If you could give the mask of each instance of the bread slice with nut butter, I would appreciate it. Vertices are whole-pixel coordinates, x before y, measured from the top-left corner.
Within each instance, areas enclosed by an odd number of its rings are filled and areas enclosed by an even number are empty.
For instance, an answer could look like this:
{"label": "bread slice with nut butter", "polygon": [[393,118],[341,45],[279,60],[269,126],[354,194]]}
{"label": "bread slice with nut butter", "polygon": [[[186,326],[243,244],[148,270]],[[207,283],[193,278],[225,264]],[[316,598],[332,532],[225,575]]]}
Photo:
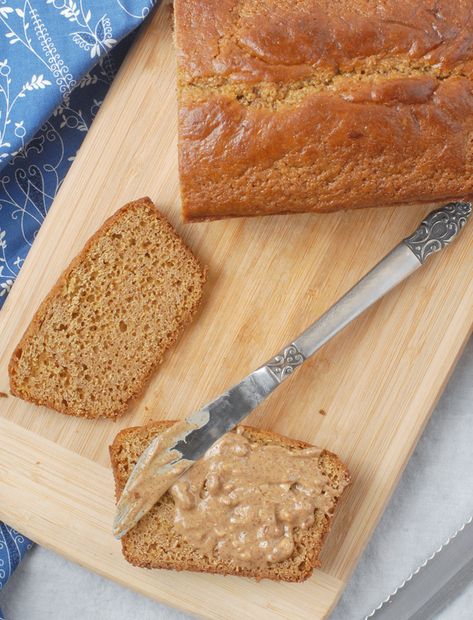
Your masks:
{"label": "bread slice with nut butter", "polygon": [[[251,562],[241,553],[241,561],[219,551],[224,540],[224,531],[229,522],[245,516],[244,502],[232,501],[239,470],[239,453],[243,462],[246,458],[240,442],[230,442],[230,450],[219,450],[218,476],[230,466],[231,471],[222,480],[215,482],[215,466],[212,475],[205,471],[206,464],[199,461],[189,472],[202,466],[202,484],[191,481],[190,488],[185,474],[135,526],[122,539],[123,554],[131,564],[142,567],[193,571],[252,577],[258,580],[266,578],[281,581],[297,582],[307,579],[320,564],[319,558],[323,543],[330,529],[333,513],[340,496],[350,481],[348,470],[336,455],[328,451],[316,449],[303,442],[251,427],[243,426],[221,439],[239,434],[242,441],[256,449],[280,447],[284,452],[296,455],[306,452],[307,469],[317,470],[325,481],[321,493],[326,493],[325,510],[315,509],[304,527],[293,527],[292,532],[293,542],[291,555],[282,559],[268,555],[259,562]],[[128,428],[119,432],[110,448],[110,453],[118,499],[130,474],[140,455],[153,439],[172,425],[173,421],[159,421],[139,427]],[[290,494],[289,486],[281,477],[281,484],[274,484],[278,477],[267,482],[260,480],[260,472],[256,472],[248,485],[249,489],[258,491],[258,497],[270,497],[276,490],[279,503],[285,496],[280,493],[281,486]],[[220,523],[220,528],[214,528],[215,519],[208,499],[212,494],[222,502],[233,504]],[[284,527],[286,516],[275,503],[276,510],[271,512],[271,526]],[[232,540],[235,546],[248,532],[248,525],[243,525]],[[266,455],[269,468],[276,470],[279,456],[271,457],[271,449]],[[242,551],[259,559],[253,544]],[[210,463],[215,460],[214,446],[207,454]],[[189,501],[189,491],[194,494],[200,507]],[[267,510],[272,504],[262,499],[261,509]],[[195,524],[200,525],[202,530],[196,538]],[[201,544],[200,538],[210,542],[210,546]],[[253,527],[254,532],[258,538],[261,532]],[[281,537],[282,544],[288,543],[287,538]],[[245,489],[236,489],[241,494],[245,495]],[[234,491],[226,492],[226,485]]]}

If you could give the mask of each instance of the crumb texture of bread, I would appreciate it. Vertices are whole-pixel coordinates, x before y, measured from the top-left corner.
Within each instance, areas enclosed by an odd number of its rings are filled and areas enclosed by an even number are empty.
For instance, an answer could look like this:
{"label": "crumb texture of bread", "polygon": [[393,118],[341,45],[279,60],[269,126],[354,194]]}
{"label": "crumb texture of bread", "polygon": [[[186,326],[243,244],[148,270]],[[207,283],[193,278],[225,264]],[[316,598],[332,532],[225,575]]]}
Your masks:
{"label": "crumb texture of bread", "polygon": [[[142,567],[192,571],[251,577],[258,580],[265,579],[294,582],[303,581],[308,578],[316,567],[320,565],[318,558],[325,538],[330,528],[331,518],[319,511],[315,512],[315,523],[305,531],[297,527],[294,532],[295,550],[292,556],[286,560],[257,568],[242,568],[230,561],[221,559],[213,555],[203,555],[192,548],[183,537],[176,533],[173,526],[175,510],[172,496],[168,491],[148,514],[127,534],[122,539],[122,548],[124,556],[131,564]],[[110,448],[110,453],[116,488],[116,497],[119,497],[137,460],[152,439],[172,425],[173,421],[151,422],[144,426],[125,429],[118,434]],[[336,455],[324,449],[319,458],[319,468],[328,477],[333,488],[339,491],[336,502],[350,480],[348,470]],[[256,444],[276,444],[295,450],[310,447],[307,443],[287,438],[271,432],[244,426],[242,435]]]}
{"label": "crumb texture of bread", "polygon": [[16,396],[67,414],[92,418],[101,417],[113,418],[125,412],[130,400],[144,388],[151,374],[161,362],[165,351],[171,346],[195,313],[201,300],[205,274],[191,252],[147,197],[125,205],[103,224],[68,267],[39,308],[12,356],[9,366],[11,392]]}
{"label": "crumb texture of bread", "polygon": [[303,211],[312,212],[444,200],[473,193],[473,61],[471,0],[381,0],[301,0],[293,3],[286,0],[175,0],[175,23],[178,63],[179,131],[179,164],[184,218],[194,220]]}

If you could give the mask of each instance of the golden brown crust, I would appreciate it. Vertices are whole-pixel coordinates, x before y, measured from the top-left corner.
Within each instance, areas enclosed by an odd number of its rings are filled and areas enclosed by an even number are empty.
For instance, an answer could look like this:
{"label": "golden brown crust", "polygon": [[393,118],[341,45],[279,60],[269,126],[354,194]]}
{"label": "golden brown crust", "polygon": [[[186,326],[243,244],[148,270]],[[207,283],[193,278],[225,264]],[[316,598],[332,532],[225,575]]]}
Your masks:
{"label": "golden brown crust", "polygon": [[[155,526],[149,524],[154,517],[156,523],[169,519],[170,511],[166,512],[166,508],[173,505],[171,497],[167,493],[153,510],[156,514],[149,517],[148,530],[139,525],[122,539],[122,549],[124,557],[133,565],[148,568],[156,568],[176,570],[189,570],[200,572],[251,577],[258,580],[265,579],[301,582],[307,579],[316,567],[320,566],[319,557],[324,541],[331,527],[331,520],[325,515],[320,515],[313,528],[318,527],[317,536],[306,540],[303,561],[296,567],[287,562],[282,570],[275,564],[258,570],[236,567],[228,562],[218,562],[202,561],[198,554],[190,552],[184,560],[166,559],[164,554],[147,557],[137,549],[137,541],[145,538],[149,531],[154,532],[155,544],[161,547],[163,552],[167,551],[173,540],[179,538],[172,530],[172,524],[168,529],[166,538]],[[156,435],[172,425],[174,421],[149,422],[144,427],[135,427],[124,429],[118,433],[109,449],[115,484],[115,493],[117,501],[127,479],[121,451],[126,449],[127,440],[140,437],[144,440],[142,447]],[[308,443],[286,437],[270,431],[244,426],[244,435],[250,439],[259,443],[277,443],[296,450],[311,446]],[[326,471],[330,471],[346,483],[351,482],[348,469],[335,454],[325,450],[321,454],[319,462]],[[187,544],[180,541],[180,546]],[[130,463],[137,462],[135,458]]]}
{"label": "golden brown crust", "polygon": [[186,0],[175,0],[179,79],[179,160],[183,214],[187,221],[294,212],[330,212],[335,210],[447,200],[473,194],[473,47],[466,42],[473,24],[470,0],[439,0],[433,9],[430,0],[385,0],[382,11],[368,0],[344,0],[336,6],[326,0],[307,0],[292,4],[281,0],[208,0],[197,3]]}
{"label": "golden brown crust", "polygon": [[[99,238],[103,237],[111,227],[129,211],[139,208],[146,208],[151,216],[156,218],[167,227],[167,234],[177,240],[193,258],[192,252],[179,236],[171,225],[155,206],[149,197],[144,197],[126,204],[105,220],[101,227],[90,237],[81,251],[70,263],[41,303],[11,357],[8,368],[10,383],[10,390],[13,395],[38,405],[46,406],[68,415],[90,418],[98,417],[94,412],[84,413],[79,413],[72,407],[68,405],[62,405],[45,397],[39,399],[24,389],[22,383],[17,381],[18,362],[26,342],[36,334],[44,319],[45,312],[50,304],[62,291],[70,276]],[[121,406],[117,406],[110,414],[99,414],[103,417],[115,418],[126,411],[130,401],[144,391],[150,378],[162,362],[163,356],[161,355],[147,373],[142,375],[141,380],[134,391]],[[185,325],[191,322],[198,309],[197,304],[187,315],[183,316],[178,329],[168,336],[168,348],[174,344]],[[201,271],[201,283],[204,284],[206,279],[206,268]]]}
{"label": "golden brown crust", "polygon": [[429,0],[382,0],[382,6],[369,0],[338,0],[337,5],[331,0],[302,0],[296,3],[280,0],[177,0],[174,4],[179,67],[189,81],[216,75],[230,77],[235,81],[260,82],[264,81],[287,82],[312,76],[315,70],[329,76],[347,73],[370,59],[370,67],[386,58],[408,58],[417,61],[424,59],[445,71],[453,70],[457,64],[464,64],[471,60],[471,48],[468,44],[472,17],[470,0],[438,0],[433,3]]}

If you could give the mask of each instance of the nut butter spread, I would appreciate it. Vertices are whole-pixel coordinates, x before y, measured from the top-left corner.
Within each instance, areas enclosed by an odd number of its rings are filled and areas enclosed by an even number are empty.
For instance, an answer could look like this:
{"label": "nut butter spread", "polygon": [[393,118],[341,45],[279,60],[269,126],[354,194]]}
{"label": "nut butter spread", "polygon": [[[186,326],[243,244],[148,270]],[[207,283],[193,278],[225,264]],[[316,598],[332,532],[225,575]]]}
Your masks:
{"label": "nut butter spread", "polygon": [[329,479],[319,470],[318,461],[321,450],[314,448],[291,450],[283,446],[254,444],[244,437],[239,429],[237,433],[229,433],[210,449],[204,458],[197,463],[170,488],[175,504],[175,529],[197,550],[206,555],[215,555],[241,566],[260,566],[285,560],[292,555],[294,548],[294,528],[309,528],[314,522],[314,514],[317,509],[329,514],[332,509],[336,492],[331,486]]}
{"label": "nut butter spread", "polygon": [[188,419],[178,422],[154,439],[140,458],[132,472],[118,503],[116,517],[113,530],[116,537],[120,538],[140,520],[172,485],[194,462],[183,458],[182,454],[175,447],[180,441],[184,441],[191,432],[201,424],[205,424],[208,419],[198,411],[193,420]]}

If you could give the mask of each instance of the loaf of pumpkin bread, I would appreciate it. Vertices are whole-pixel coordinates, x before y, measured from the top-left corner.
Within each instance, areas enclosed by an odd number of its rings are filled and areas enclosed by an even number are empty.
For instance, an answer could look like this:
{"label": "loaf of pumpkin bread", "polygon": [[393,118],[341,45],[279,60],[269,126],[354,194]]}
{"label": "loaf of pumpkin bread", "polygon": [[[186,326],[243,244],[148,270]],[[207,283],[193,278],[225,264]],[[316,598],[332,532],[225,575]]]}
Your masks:
{"label": "loaf of pumpkin bread", "polygon": [[291,212],[328,212],[333,210],[443,200],[473,193],[473,17],[471,0],[337,0],[302,0],[294,3],[280,0],[174,0],[178,67],[179,118],[179,162],[184,219],[194,220]]}

